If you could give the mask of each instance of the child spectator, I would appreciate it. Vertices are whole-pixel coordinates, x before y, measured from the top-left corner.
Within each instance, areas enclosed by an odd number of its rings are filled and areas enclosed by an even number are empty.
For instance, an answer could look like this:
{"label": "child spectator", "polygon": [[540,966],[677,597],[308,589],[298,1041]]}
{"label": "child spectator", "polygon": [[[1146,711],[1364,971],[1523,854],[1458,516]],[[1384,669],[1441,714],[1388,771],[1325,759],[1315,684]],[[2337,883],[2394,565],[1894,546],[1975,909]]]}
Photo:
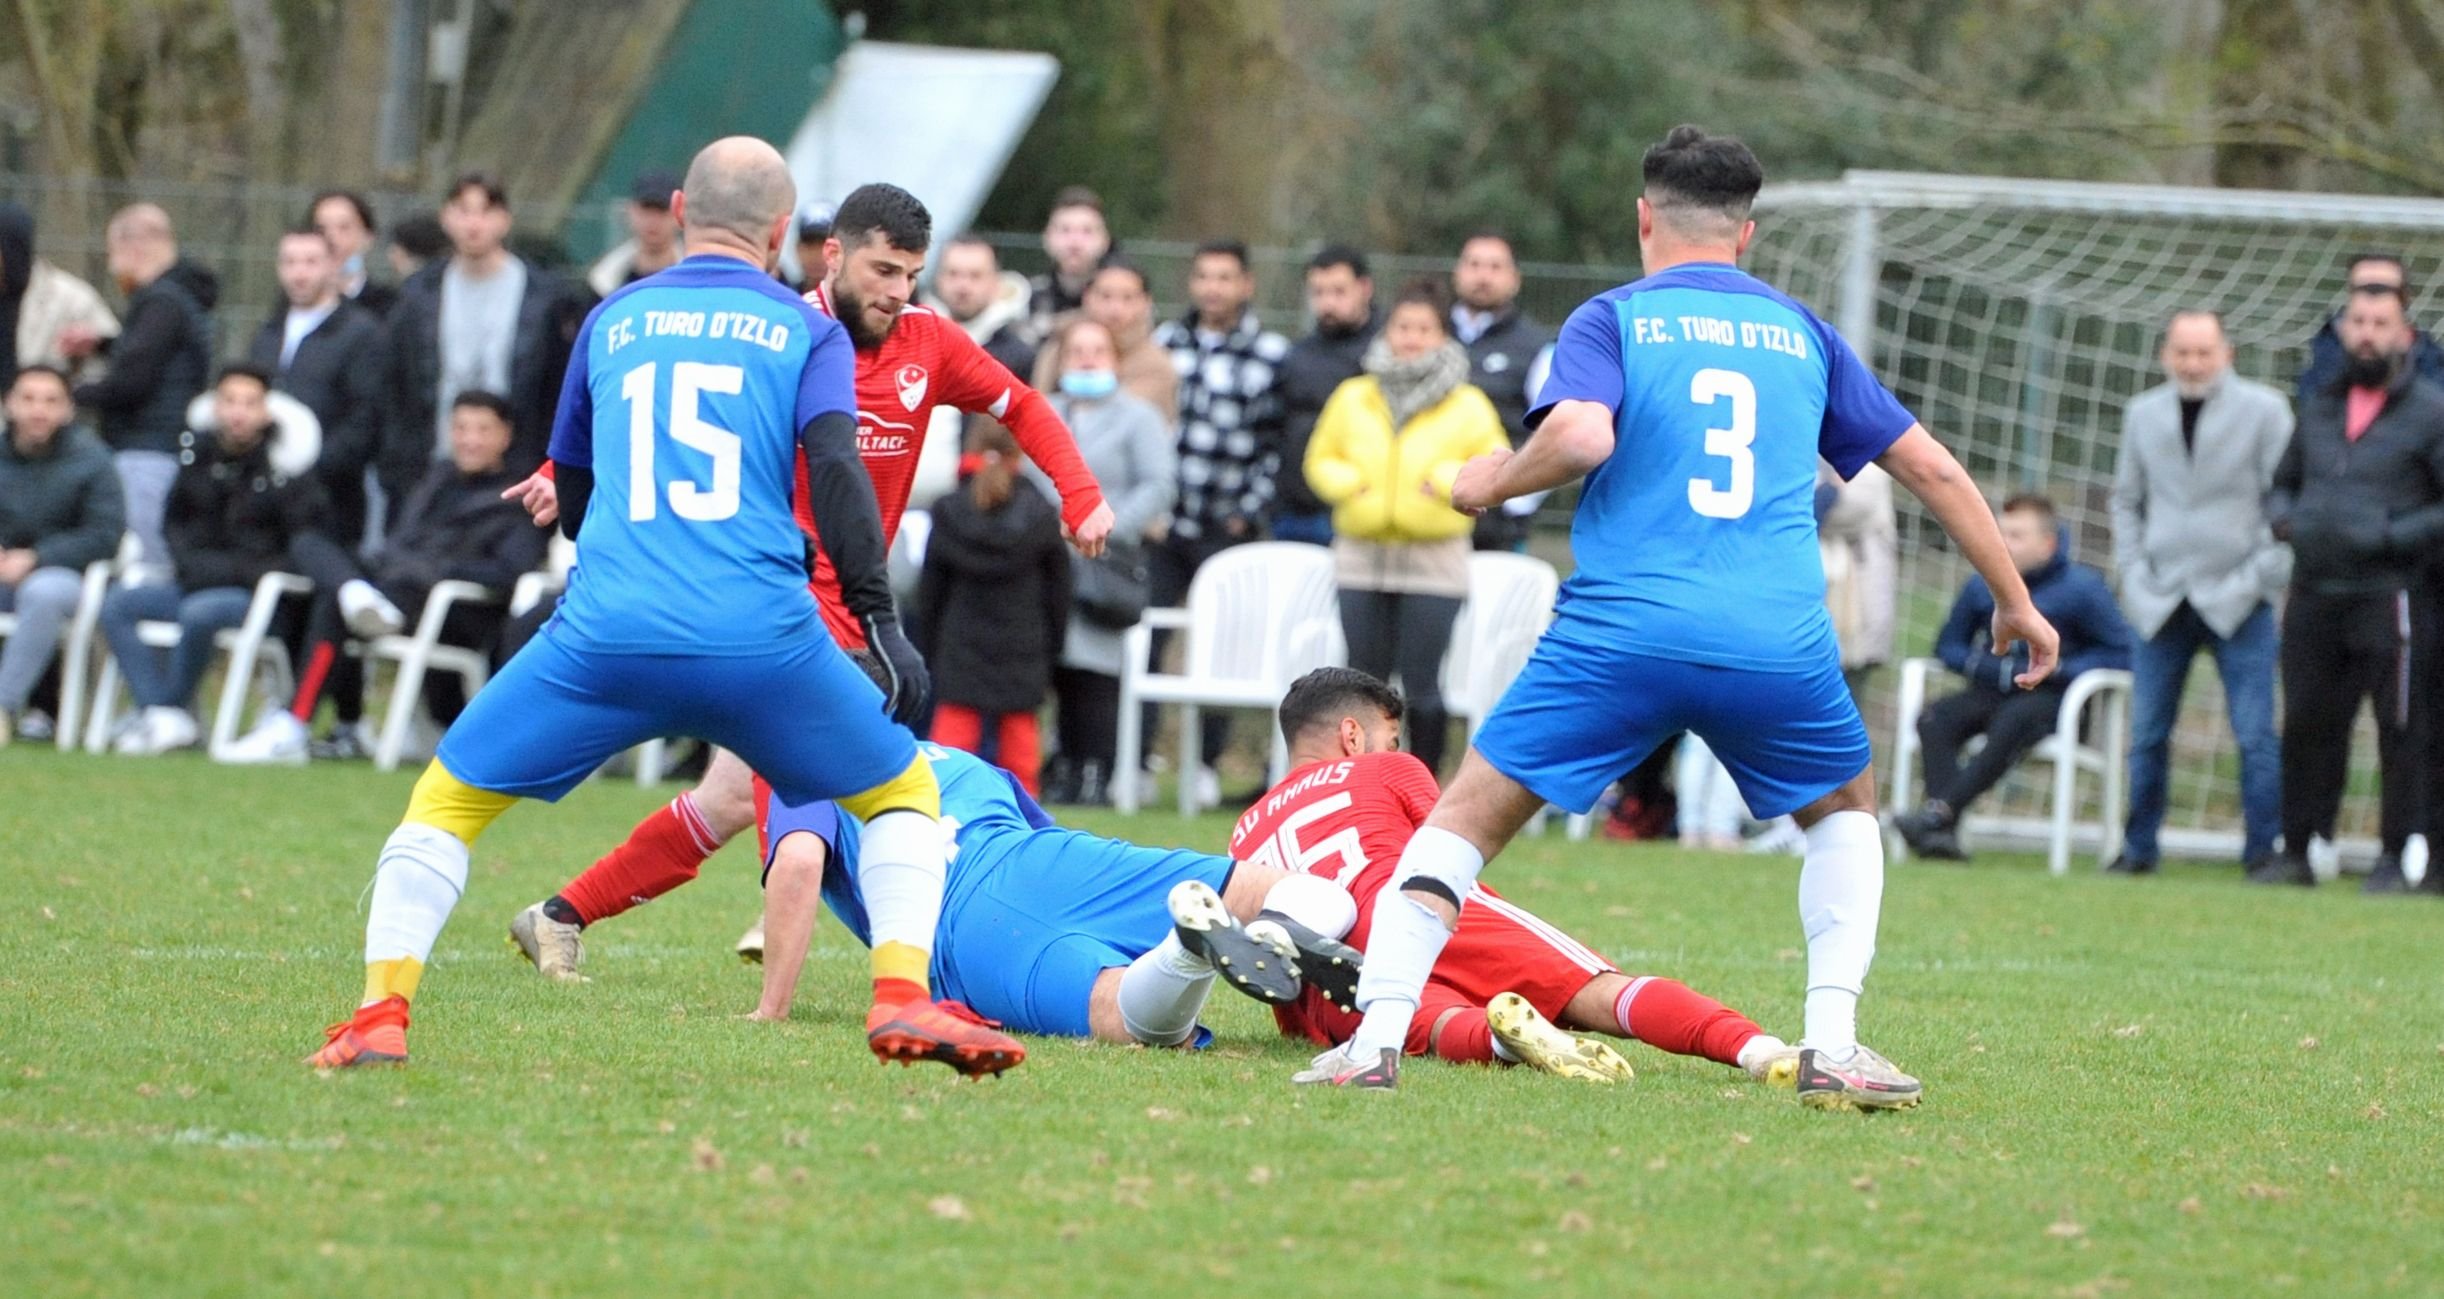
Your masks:
{"label": "child spectator", "polygon": [[[506,463],[514,435],[511,406],[498,394],[471,389],[457,395],[452,408],[450,458],[435,465],[409,496],[382,547],[361,569],[343,548],[320,535],[301,539],[295,548],[300,566],[316,583],[299,686],[287,710],[272,713],[221,757],[236,764],[301,763],[310,757],[357,758],[371,752],[371,736],[363,721],[364,672],[361,658],[347,652],[346,640],[399,633],[418,619],[433,587],[445,580],[472,582],[506,595],[513,583],[542,560],[548,534],[530,523],[521,506],[501,496],[517,479]],[[443,623],[442,639],[452,645],[484,649],[497,637],[505,614],[501,604],[458,604]],[[424,679],[424,700],[436,720],[447,726],[466,705],[460,678],[440,671]],[[310,745],[310,722],[325,692],[332,698],[337,720],[329,742]]]}
{"label": "child spectator", "polygon": [[1037,792],[1041,753],[1037,719],[1063,646],[1074,583],[1057,508],[1035,489],[1017,490],[1023,458],[1009,432],[996,424],[979,424],[967,437],[962,489],[936,502],[917,598],[917,644],[930,665],[937,701],[930,738],[939,743],[974,753],[1012,772],[1031,796]]}
{"label": "child spectator", "polygon": [[[250,364],[233,364],[222,369],[206,402],[188,410],[189,430],[179,436],[178,469],[165,505],[163,530],[175,579],[172,583],[126,587],[110,592],[99,614],[105,637],[142,711],[115,742],[117,753],[148,756],[192,745],[201,734],[189,707],[220,632],[241,624],[260,578],[287,567],[292,543],[327,527],[328,501],[314,468],[319,455],[319,431],[310,411],[290,398],[273,396],[270,374]],[[139,636],[143,621],[177,621],[182,635],[168,666]]]}

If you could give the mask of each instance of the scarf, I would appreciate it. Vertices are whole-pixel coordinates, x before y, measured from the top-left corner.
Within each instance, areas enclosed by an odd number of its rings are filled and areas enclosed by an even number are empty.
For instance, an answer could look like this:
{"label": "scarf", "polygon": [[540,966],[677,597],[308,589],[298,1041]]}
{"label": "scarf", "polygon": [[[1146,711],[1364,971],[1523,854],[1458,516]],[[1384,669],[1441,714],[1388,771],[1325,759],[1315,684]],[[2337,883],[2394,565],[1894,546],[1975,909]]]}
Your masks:
{"label": "scarf", "polygon": [[1394,357],[1386,341],[1380,336],[1369,345],[1362,359],[1362,368],[1376,378],[1396,429],[1404,426],[1419,413],[1440,403],[1469,378],[1470,367],[1467,352],[1455,341],[1449,341],[1419,356],[1405,360]]}

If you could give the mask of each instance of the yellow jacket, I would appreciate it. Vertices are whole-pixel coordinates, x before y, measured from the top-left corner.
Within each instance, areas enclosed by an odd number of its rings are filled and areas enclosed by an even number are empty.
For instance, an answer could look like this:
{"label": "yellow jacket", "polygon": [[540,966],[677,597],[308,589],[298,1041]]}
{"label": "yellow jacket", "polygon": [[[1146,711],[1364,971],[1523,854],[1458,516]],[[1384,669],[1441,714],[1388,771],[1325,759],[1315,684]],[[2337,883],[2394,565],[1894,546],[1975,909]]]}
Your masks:
{"label": "yellow jacket", "polygon": [[1365,374],[1341,383],[1320,413],[1305,454],[1304,474],[1318,498],[1333,507],[1333,526],[1337,535],[1380,542],[1431,542],[1470,533],[1473,521],[1450,506],[1451,487],[1463,463],[1472,457],[1510,446],[1498,412],[1480,388],[1464,383],[1396,431],[1376,378]]}

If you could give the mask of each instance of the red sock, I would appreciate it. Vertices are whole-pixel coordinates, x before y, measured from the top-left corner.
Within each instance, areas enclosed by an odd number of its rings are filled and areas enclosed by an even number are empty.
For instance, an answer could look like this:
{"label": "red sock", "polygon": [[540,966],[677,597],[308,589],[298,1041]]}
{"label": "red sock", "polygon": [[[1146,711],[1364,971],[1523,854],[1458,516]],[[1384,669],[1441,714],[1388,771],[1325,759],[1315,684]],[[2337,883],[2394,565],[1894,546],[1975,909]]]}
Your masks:
{"label": "red sock", "polygon": [[1484,1010],[1480,1008],[1463,1008],[1453,1013],[1442,1024],[1438,1033],[1421,1015],[1413,1024],[1408,1054],[1425,1054],[1425,1043],[1418,1040],[1422,1032],[1430,1035],[1433,1056],[1458,1063],[1491,1064],[1496,1060],[1490,1027]]}
{"label": "red sock", "polygon": [[591,924],[637,906],[696,878],[702,862],[721,846],[687,792],[640,822],[625,841],[559,891],[585,924]]}
{"label": "red sock", "polygon": [[1736,1067],[1738,1050],[1763,1030],[1740,1013],[1673,980],[1651,977],[1636,977],[1615,1001],[1614,1014],[1623,1034],[1670,1053],[1698,1056]]}

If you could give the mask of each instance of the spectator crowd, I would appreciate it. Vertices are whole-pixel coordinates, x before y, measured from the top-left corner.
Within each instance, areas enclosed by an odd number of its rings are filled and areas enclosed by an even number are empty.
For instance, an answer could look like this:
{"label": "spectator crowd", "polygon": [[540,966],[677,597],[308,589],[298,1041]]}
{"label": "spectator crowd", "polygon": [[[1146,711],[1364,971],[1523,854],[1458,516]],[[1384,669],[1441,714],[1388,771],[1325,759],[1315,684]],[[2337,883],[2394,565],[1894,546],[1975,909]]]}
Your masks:
{"label": "spectator crowd", "polygon": [[[116,212],[105,229],[110,295],[45,259],[30,215],[0,202],[0,364],[7,428],[0,465],[0,740],[46,737],[65,714],[59,650],[93,581],[105,574],[95,626],[133,700],[104,738],[120,754],[155,755],[202,741],[196,694],[224,638],[264,606],[291,673],[282,698],[212,756],[249,764],[363,756],[375,746],[363,698],[370,646],[431,621],[440,642],[500,661],[549,611],[508,609],[509,591],[547,562],[545,537],[502,492],[540,465],[573,338],[591,302],[682,257],[671,173],[645,173],[623,206],[629,238],[575,279],[511,251],[514,209],[499,179],[475,172],[387,232],[363,195],[318,194],[276,244],[280,302],[232,359],[213,355],[219,280],[182,253],[171,213],[146,202]],[[1330,547],[1348,663],[1404,685],[1417,754],[1440,767],[1451,723],[1441,685],[1475,551],[1526,551],[1534,499],[1472,519],[1450,506],[1451,481],[1468,458],[1524,442],[1554,333],[1520,308],[1520,263],[1499,231],[1462,240],[1449,274],[1379,292],[1365,252],[1327,243],[1303,263],[1304,328],[1293,337],[1266,324],[1250,249],[1230,238],[1197,245],[1182,284],[1159,284],[1117,244],[1095,194],[1061,190],[1042,229],[1043,274],[1006,271],[991,241],[964,234],[940,248],[924,303],[1048,396],[1118,518],[1109,555],[1069,556],[1051,483],[992,418],[945,413],[926,439],[958,484],[931,500],[908,618],[936,673],[935,739],[991,753],[1052,802],[1104,802],[1114,781],[1126,633],[1150,607],[1179,605],[1217,554],[1264,539]],[[2292,395],[2238,376],[2221,318],[2188,308],[2167,320],[2159,358],[2167,380],[2127,402],[2112,502],[2112,577],[2079,561],[2055,500],[2024,492],[2000,509],[2010,552],[2064,641],[2063,670],[2034,692],[2011,685],[2020,663],[1987,652],[1992,595],[1974,578],[1960,593],[1932,649],[1960,686],[1916,716],[1926,796],[1894,817],[1894,828],[1922,857],[1966,859],[1965,813],[2056,729],[2066,690],[2091,670],[2131,674],[2130,809],[2114,871],[2144,876],[2162,860],[2173,728],[2194,660],[2213,658],[2237,751],[2248,879],[2313,883],[2312,853],[2333,841],[2362,701],[2379,733],[2382,844],[2368,889],[2444,891],[2444,872],[2415,868],[2444,805],[2444,351],[2413,323],[2403,261],[2358,257]],[[1847,484],[1825,472],[1816,501],[1829,604],[1853,690],[1896,657],[1897,539],[1890,484],[1873,467]],[[1686,842],[1737,847],[1745,818],[1710,755],[1694,743],[1624,776],[1622,822],[1638,820],[1673,767]],[[1216,804],[1228,726],[1208,723],[1184,780]],[[821,279],[829,208],[800,211],[794,283]],[[441,726],[464,704],[454,676],[427,677],[421,702]],[[1049,704],[1056,719],[1048,753],[1036,719]]]}

